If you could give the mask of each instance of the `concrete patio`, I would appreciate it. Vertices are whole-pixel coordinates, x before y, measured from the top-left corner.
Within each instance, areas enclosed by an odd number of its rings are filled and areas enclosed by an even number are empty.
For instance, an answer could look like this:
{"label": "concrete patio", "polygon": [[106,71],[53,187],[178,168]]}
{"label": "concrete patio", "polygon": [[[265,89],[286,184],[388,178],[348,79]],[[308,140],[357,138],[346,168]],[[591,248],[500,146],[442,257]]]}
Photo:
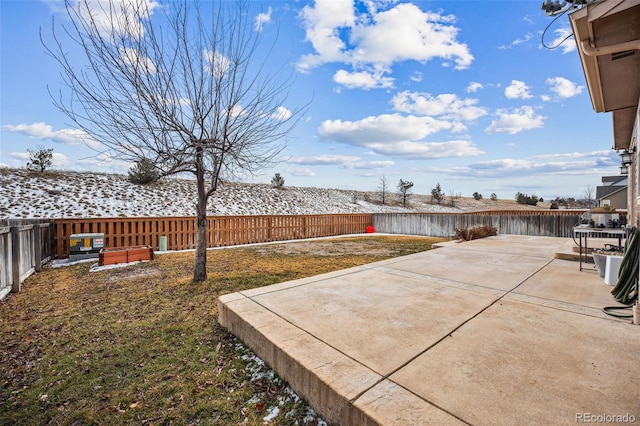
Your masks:
{"label": "concrete patio", "polygon": [[640,421],[640,327],[603,314],[601,308],[617,304],[592,265],[580,273],[577,262],[555,258],[553,254],[571,249],[571,239],[503,235],[464,243],[446,243],[439,249],[326,274],[223,296],[219,299],[219,322],[246,343],[319,412],[329,423],[342,425],[511,424],[563,424],[600,421]]}

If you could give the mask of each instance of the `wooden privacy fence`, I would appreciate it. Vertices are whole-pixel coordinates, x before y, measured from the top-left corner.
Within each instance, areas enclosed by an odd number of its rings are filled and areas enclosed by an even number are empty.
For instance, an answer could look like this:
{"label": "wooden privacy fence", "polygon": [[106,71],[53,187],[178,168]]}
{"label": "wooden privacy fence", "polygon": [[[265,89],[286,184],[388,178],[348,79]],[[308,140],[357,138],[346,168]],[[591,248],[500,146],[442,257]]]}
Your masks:
{"label": "wooden privacy fence", "polygon": [[[540,216],[579,216],[588,211],[585,209],[551,209],[547,210],[490,210],[469,212],[465,213],[469,215],[490,216],[529,216],[533,215]],[[623,215],[627,213],[618,211],[616,213]]]}
{"label": "wooden privacy fence", "polygon": [[52,258],[54,254],[54,223],[50,220],[0,220],[0,299],[11,291],[18,292],[23,281],[35,272],[39,272],[43,264]]}
{"label": "wooden privacy fence", "polygon": [[373,214],[373,225],[376,231],[385,233],[419,235],[438,237],[452,237],[457,229],[471,228],[486,225],[491,225],[497,228],[500,234],[506,234],[559,237],[571,237],[573,227],[580,222],[583,211],[572,211],[552,210],[550,214],[546,211],[514,212],[499,212],[493,211],[455,214],[435,213],[397,213]]}
{"label": "wooden privacy fence", "polygon": [[[494,225],[501,234],[560,237],[571,237],[573,227],[580,222],[584,210],[516,210],[512,211],[492,211],[465,213],[396,213],[256,216],[215,216],[207,218],[207,247],[217,247],[362,233],[371,225],[380,233],[421,235],[437,237],[451,237],[457,228],[470,228],[483,225]],[[65,259],[69,254],[69,238],[71,234],[94,233],[105,233],[104,246],[110,248],[150,245],[155,250],[159,250],[161,237],[165,237],[168,250],[195,249],[197,228],[195,217],[144,217],[140,218],[76,218],[49,220],[0,220],[0,299],[10,291],[19,291],[22,282],[54,256]]]}
{"label": "wooden privacy fence", "polygon": [[[235,216],[215,216],[207,218],[207,247],[217,247],[340,235],[355,233],[363,233],[372,222],[372,214],[328,214],[324,215]],[[197,225],[195,217],[140,217],[136,218],[99,218],[55,219],[56,251],[57,258],[66,258],[69,254],[69,238],[71,234],[92,233],[105,233],[104,246],[109,248],[148,245],[157,250],[160,245],[160,237],[166,237],[167,250],[182,250],[195,248],[196,242]]]}

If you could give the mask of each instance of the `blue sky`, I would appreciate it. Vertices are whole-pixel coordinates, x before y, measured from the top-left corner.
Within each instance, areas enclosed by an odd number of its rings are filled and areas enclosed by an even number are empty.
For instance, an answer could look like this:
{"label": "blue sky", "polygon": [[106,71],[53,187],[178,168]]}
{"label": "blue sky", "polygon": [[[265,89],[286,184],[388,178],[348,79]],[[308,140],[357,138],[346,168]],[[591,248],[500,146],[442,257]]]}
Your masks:
{"label": "blue sky", "polygon": [[[276,171],[284,177],[286,186],[309,186],[375,191],[384,175],[393,189],[400,179],[414,181],[414,192],[428,195],[438,182],[445,193],[468,196],[477,191],[487,198],[492,193],[511,199],[517,191],[549,198],[557,196],[584,198],[585,188],[600,185],[602,176],[618,174],[619,158],[612,147],[612,116],[593,112],[573,37],[554,50],[542,46],[543,31],[545,44],[555,46],[571,32],[566,14],[554,22],[540,11],[541,1],[456,1],[330,0],[326,1],[275,1],[251,2],[251,12],[266,46],[277,36],[273,58],[285,63],[284,72],[292,72],[294,79],[286,108],[295,109],[309,103],[308,111],[288,137],[288,145],[278,164],[250,181],[268,183]],[[130,165],[118,160],[106,161],[78,140],[78,132],[53,105],[49,93],[64,90],[57,63],[46,55],[39,37],[40,29],[49,34],[53,16],[58,23],[66,20],[60,0],[1,1],[0,138],[0,166],[24,167],[28,159],[27,149],[53,148],[55,169],[91,170],[126,174]]]}

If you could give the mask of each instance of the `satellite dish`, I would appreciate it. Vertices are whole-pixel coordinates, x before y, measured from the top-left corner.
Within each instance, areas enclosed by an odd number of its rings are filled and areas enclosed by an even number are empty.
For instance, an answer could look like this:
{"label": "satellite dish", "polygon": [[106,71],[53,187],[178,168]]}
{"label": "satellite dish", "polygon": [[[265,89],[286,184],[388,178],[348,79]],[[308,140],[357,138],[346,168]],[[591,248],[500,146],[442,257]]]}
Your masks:
{"label": "satellite dish", "polygon": [[567,0],[559,1],[545,0],[542,4],[541,8],[544,12],[546,16],[554,16],[565,13],[568,9],[577,9],[590,3],[596,0]]}

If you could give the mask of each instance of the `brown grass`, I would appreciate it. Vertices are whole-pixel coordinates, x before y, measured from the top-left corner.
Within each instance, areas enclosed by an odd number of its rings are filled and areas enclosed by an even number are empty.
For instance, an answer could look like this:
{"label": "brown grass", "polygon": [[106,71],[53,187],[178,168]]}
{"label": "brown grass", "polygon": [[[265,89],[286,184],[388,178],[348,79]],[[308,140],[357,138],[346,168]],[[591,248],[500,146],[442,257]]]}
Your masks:
{"label": "brown grass", "polygon": [[275,406],[279,411],[271,425],[316,424],[316,419],[303,401],[298,401],[287,386],[231,335],[218,325],[216,301],[219,295],[317,274],[429,249],[434,239],[415,237],[370,237],[332,240],[333,251],[327,248],[326,241],[317,243],[322,250],[308,250],[312,242],[302,242],[300,251],[293,250],[294,244],[261,246],[210,251],[208,255],[209,279],[203,283],[191,282],[194,254],[189,252],[156,256],[155,260],[119,269],[90,272],[90,264],[85,263],[56,269],[48,268],[26,280],[23,292],[7,297],[0,305],[0,424],[175,424],[258,425]]}

